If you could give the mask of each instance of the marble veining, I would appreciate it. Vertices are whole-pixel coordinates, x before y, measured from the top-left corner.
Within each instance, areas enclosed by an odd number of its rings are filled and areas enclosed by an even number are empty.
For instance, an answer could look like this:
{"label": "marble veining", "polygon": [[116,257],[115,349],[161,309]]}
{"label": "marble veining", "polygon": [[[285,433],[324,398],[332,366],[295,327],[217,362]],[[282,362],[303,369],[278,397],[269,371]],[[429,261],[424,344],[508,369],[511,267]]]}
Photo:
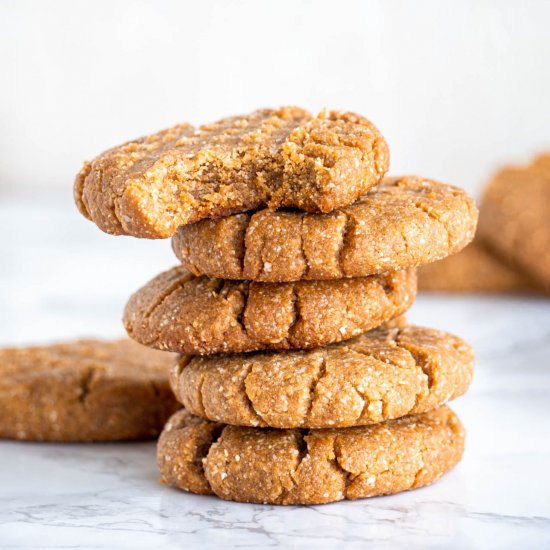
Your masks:
{"label": "marble veining", "polygon": [[[458,297],[421,295],[408,316],[415,323],[450,330],[472,342],[477,352],[476,377],[469,393],[452,404],[468,430],[464,462],[436,484],[419,490],[381,498],[309,507],[285,507],[237,504],[181,492],[158,484],[154,443],[72,445],[0,442],[0,548],[99,549],[309,547],[440,548],[550,548],[550,539],[550,325],[550,300],[527,297]],[[67,200],[57,204],[5,200],[0,206],[0,231],[11,238],[0,240],[0,344],[39,342],[81,335],[120,336],[120,312],[128,295],[151,276],[175,263],[167,242],[149,242],[103,235],[92,225],[79,217]]]}

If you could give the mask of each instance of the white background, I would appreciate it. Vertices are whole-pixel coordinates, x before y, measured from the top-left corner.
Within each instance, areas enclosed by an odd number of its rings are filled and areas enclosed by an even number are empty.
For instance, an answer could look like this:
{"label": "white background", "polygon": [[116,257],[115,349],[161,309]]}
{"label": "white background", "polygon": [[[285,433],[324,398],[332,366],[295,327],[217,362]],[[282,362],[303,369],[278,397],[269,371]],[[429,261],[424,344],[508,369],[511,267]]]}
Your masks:
{"label": "white background", "polygon": [[460,185],[475,193],[496,167],[503,162],[525,162],[533,153],[550,147],[550,3],[544,0],[446,1],[437,0],[325,1],[120,1],[0,1],[0,195],[71,194],[72,180],[82,161],[119,142],[183,121],[199,123],[265,106],[295,103],[316,111],[324,106],[354,110],[368,116],[379,126],[391,145],[393,173],[416,173]]}

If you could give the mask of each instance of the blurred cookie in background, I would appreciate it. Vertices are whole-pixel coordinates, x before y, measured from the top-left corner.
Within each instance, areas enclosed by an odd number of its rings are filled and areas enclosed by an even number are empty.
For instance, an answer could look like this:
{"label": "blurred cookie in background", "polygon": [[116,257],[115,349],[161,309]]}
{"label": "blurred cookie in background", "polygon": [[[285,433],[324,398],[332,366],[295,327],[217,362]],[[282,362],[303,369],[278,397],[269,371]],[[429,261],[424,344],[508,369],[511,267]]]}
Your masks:
{"label": "blurred cookie in background", "polygon": [[504,167],[494,176],[485,189],[481,200],[478,232],[473,242],[459,253],[432,264],[421,266],[418,270],[418,290],[430,291],[502,293],[550,292],[550,152],[535,158],[529,165]]}
{"label": "blurred cookie in background", "polygon": [[544,154],[534,159],[529,166],[507,167],[498,172],[485,189],[481,204],[478,236],[498,255],[531,276],[542,289],[550,290],[550,154]]}
{"label": "blurred cookie in background", "polygon": [[468,292],[491,293],[519,293],[536,291],[537,285],[526,275],[505,263],[491,252],[486,246],[477,239],[462,251],[443,260],[422,266],[418,270],[418,291]]}

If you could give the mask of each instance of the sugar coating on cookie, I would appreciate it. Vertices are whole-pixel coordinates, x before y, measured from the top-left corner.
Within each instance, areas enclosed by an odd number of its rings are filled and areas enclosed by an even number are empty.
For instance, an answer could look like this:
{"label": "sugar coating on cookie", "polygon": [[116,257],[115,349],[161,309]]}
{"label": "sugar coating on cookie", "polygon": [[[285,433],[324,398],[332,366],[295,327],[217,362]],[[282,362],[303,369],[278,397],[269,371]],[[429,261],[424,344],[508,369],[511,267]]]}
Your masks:
{"label": "sugar coating on cookie", "polygon": [[424,486],[435,481],[459,462],[464,448],[464,431],[459,420],[451,410],[444,406],[434,411],[364,427],[321,430],[280,430],[230,426],[199,419],[183,409],[170,419],[158,442],[157,460],[163,482],[180,489],[203,494],[214,493],[223,499],[244,502],[283,504],[321,504],[347,499],[355,499],[395,493]]}
{"label": "sugar coating on cookie", "polygon": [[223,280],[193,276],[181,265],[157,276],[133,295],[126,306],[123,319],[129,336],[149,347],[192,354],[234,353],[266,349],[304,349],[345,340],[375,327],[401,314],[411,306],[416,295],[416,275],[414,270],[387,272],[376,276],[329,281],[302,281],[276,284]]}
{"label": "sugar coating on cookie", "polygon": [[529,166],[503,168],[491,181],[484,192],[480,208],[481,214],[479,228],[479,235],[488,246],[507,261],[524,271],[536,281],[541,288],[550,291],[550,153],[536,158]]}
{"label": "sugar coating on cookie", "polygon": [[24,440],[51,441],[105,441],[147,439],[157,436],[169,416],[180,407],[170,389],[168,380],[170,367],[174,359],[174,355],[148,349],[129,340],[112,341],[80,340],[67,343],[36,347],[0,349],[0,437]]}
{"label": "sugar coating on cookie", "polygon": [[473,239],[477,221],[477,210],[474,202],[464,191],[452,186],[417,177],[405,177],[386,181],[375,187],[351,205],[328,214],[315,214],[290,211],[261,210],[255,213],[239,214],[216,220],[206,220],[180,228],[172,242],[176,255],[191,272],[215,277],[272,282],[333,279],[365,276],[391,270],[413,267],[437,260],[459,251]]}
{"label": "sugar coating on cookie", "polygon": [[279,109],[262,109],[248,115],[231,117],[197,128],[184,124],[110,149],[85,165],[76,178],[74,189],[76,203],[82,213],[108,233],[150,238],[165,238],[173,235],[179,226],[205,218],[223,216],[268,205],[272,207],[291,207],[314,212],[329,212],[350,203],[380,181],[389,167],[389,154],[386,142],[374,125],[362,116],[348,112],[324,111],[315,117],[299,107],[284,107]]}
{"label": "sugar coating on cookie", "polygon": [[181,356],[171,369],[171,386],[177,398],[191,414],[226,424],[257,427],[288,428],[323,428],[361,426],[432,410],[465,393],[472,379],[474,358],[473,349],[461,339],[443,331],[412,326],[404,328],[384,328],[373,330],[348,341],[308,351],[263,352],[205,357]]}

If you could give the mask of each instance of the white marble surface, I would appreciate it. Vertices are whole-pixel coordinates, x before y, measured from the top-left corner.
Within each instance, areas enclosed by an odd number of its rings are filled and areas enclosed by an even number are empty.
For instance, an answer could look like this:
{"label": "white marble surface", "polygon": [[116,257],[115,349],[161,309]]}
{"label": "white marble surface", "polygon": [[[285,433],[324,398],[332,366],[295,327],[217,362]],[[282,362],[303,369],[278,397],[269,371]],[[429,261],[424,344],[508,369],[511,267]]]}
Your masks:
{"label": "white marble surface", "polygon": [[[0,442],[0,549],[25,548],[119,548],[138,549],[161,548],[366,547],[369,542],[375,548],[550,548],[550,299],[420,296],[409,315],[414,322],[451,330],[471,341],[477,351],[477,372],[471,391],[453,405],[467,427],[467,449],[461,465],[434,486],[394,496],[314,507],[280,507],[226,503],[215,498],[190,495],[159,485],[153,443],[72,445]],[[155,273],[174,263],[167,242],[145,242],[105,236],[75,214],[69,201],[60,205],[3,201],[0,208],[0,344],[32,342],[83,335],[110,336],[121,334],[120,311],[129,293]]]}

